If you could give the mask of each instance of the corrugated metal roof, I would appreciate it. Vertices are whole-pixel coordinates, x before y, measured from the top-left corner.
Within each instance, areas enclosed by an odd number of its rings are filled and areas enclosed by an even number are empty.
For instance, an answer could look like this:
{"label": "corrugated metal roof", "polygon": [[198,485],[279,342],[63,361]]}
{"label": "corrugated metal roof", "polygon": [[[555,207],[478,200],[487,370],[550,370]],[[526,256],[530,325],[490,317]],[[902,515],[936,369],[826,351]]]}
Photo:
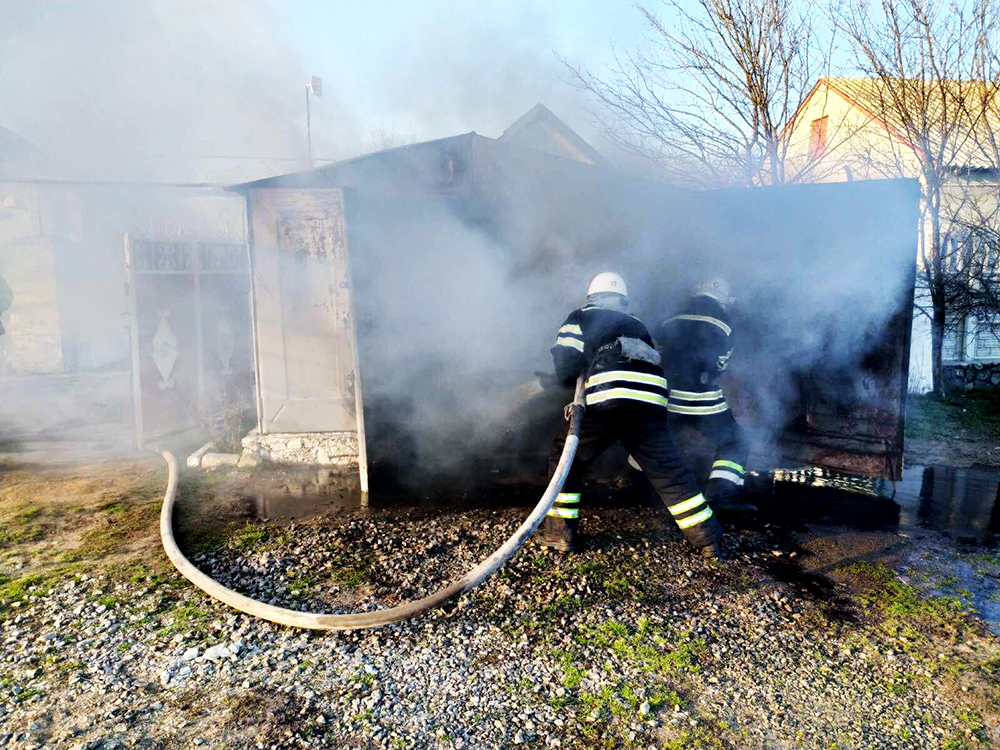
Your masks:
{"label": "corrugated metal roof", "polygon": [[[947,165],[957,169],[997,169],[989,145],[992,139],[1000,136],[1000,92],[995,84],[987,81],[959,80],[947,81],[940,85],[938,81],[914,79],[894,79],[890,81],[874,78],[828,77],[823,79],[830,87],[883,124],[898,139],[914,148],[939,150],[945,140],[942,157]],[[900,115],[901,110],[926,113],[928,126],[906,122]],[[968,126],[952,132],[951,124],[957,118],[969,119]],[[912,142],[926,136],[926,143]],[[944,117],[951,118],[949,123],[944,123]]]}

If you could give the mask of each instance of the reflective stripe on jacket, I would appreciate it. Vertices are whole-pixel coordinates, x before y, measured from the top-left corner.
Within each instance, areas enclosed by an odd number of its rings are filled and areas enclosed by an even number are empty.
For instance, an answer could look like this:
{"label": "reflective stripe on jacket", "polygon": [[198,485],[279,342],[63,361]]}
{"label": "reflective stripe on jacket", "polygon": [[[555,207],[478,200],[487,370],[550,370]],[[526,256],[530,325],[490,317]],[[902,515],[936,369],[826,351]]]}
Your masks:
{"label": "reflective stripe on jacket", "polygon": [[[682,391],[700,394],[719,391],[716,380],[726,369],[734,347],[734,334],[728,317],[722,306],[715,300],[706,296],[698,296],[693,298],[685,310],[661,323],[657,331],[657,341],[664,358],[664,368],[673,387]],[[708,403],[698,403],[699,407],[706,407]]]}
{"label": "reflective stripe on jacket", "polygon": [[668,383],[658,362],[659,356],[652,347],[652,340],[644,324],[636,317],[620,311],[589,305],[571,313],[559,330],[552,351],[558,380],[568,387],[581,373],[586,372],[585,397],[588,407],[599,408],[624,402],[643,403],[666,409],[668,401]]}

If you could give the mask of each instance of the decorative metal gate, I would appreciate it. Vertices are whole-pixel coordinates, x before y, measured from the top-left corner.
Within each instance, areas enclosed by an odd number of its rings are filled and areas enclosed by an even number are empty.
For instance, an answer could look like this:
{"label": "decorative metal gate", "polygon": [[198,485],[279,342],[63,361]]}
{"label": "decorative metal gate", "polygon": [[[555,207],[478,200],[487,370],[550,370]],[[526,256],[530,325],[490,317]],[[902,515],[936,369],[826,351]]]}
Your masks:
{"label": "decorative metal gate", "polygon": [[244,243],[141,239],[124,235],[131,331],[132,376],[137,442],[141,448],[147,440],[192,428],[207,419],[217,419],[253,406],[253,365],[248,263]]}

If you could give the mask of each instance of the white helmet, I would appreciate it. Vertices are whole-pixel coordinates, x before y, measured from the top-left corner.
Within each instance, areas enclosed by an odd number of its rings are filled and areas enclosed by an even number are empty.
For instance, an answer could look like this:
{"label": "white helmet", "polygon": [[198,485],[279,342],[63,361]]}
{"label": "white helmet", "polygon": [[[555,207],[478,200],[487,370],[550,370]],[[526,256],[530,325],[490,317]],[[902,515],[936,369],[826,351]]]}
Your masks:
{"label": "white helmet", "polygon": [[628,297],[627,288],[624,280],[619,274],[611,272],[603,272],[594,277],[589,286],[587,292],[588,297],[595,294],[610,293],[621,295],[627,299]]}
{"label": "white helmet", "polygon": [[707,296],[712,298],[724,306],[731,305],[734,301],[731,291],[730,285],[726,279],[722,277],[712,277],[698,284],[692,292],[692,296]]}

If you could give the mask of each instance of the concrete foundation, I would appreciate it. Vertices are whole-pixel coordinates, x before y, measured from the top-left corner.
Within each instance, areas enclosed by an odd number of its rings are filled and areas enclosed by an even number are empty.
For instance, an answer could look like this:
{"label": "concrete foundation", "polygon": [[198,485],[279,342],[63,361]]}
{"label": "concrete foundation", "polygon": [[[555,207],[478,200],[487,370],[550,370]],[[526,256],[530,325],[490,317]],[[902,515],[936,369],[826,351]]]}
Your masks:
{"label": "concrete foundation", "polygon": [[328,466],[346,468],[357,468],[359,451],[357,433],[353,431],[308,433],[272,433],[261,435],[255,430],[243,438],[242,444],[245,452],[257,455],[262,459],[278,464]]}

